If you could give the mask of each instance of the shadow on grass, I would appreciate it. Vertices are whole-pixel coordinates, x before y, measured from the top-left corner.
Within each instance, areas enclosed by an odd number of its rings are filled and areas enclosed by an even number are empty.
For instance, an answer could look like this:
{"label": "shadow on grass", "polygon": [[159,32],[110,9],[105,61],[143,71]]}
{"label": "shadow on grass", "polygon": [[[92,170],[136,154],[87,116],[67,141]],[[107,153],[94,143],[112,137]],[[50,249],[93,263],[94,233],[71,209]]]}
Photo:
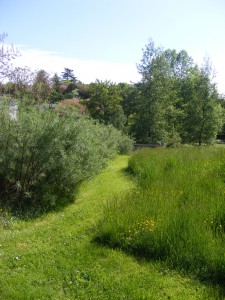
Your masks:
{"label": "shadow on grass", "polygon": [[150,251],[140,247],[137,249],[130,247],[124,247],[118,242],[112,242],[110,239],[110,235],[100,236],[94,236],[91,242],[92,243],[99,246],[120,251],[122,251],[127,255],[131,256],[136,259],[140,263],[160,263],[162,266],[162,270],[168,270],[172,272],[173,270],[177,272],[182,276],[188,277],[191,280],[198,280],[202,284],[209,288],[211,288],[216,291],[216,299],[225,299],[225,275],[223,271],[211,270],[203,265],[201,269],[196,272],[193,270],[189,270],[182,268],[179,264],[175,264],[168,259],[163,251],[156,253],[154,251]]}
{"label": "shadow on grass", "polygon": [[80,189],[82,182],[77,184],[75,188],[66,195],[60,194],[56,196],[52,195],[52,198],[49,197],[48,201],[40,199],[39,201],[32,201],[32,199],[23,199],[20,204],[12,202],[12,204],[6,200],[4,202],[4,198],[0,199],[0,208],[1,218],[6,225],[7,221],[7,218],[16,218],[22,220],[29,220],[36,219],[47,213],[54,212],[59,212],[69,205],[75,202]]}
{"label": "shadow on grass", "polygon": [[120,174],[124,177],[131,181],[137,181],[137,178],[135,174],[132,169],[133,168],[131,168],[128,166],[123,168],[122,167],[119,171],[119,175]]}

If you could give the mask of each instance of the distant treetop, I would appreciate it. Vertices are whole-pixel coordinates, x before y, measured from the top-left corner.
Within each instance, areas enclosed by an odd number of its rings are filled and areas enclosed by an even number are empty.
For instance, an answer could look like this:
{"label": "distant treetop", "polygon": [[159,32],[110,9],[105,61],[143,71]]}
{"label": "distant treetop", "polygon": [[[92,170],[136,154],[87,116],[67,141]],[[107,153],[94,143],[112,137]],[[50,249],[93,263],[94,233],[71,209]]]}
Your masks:
{"label": "distant treetop", "polygon": [[75,77],[73,72],[74,72],[73,70],[68,68],[64,68],[64,72],[61,73],[62,78],[63,80],[67,80],[75,82],[77,81],[77,78]]}

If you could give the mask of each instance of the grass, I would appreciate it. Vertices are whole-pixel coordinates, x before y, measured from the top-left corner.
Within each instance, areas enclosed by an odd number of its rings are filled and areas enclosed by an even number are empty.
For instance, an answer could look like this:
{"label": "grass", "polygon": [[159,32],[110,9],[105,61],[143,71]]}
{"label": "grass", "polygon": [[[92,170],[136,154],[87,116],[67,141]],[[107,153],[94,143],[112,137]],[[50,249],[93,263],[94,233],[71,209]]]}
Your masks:
{"label": "grass", "polygon": [[119,246],[128,252],[150,259],[165,261],[169,266],[187,274],[191,274],[202,280],[225,286],[224,276],[225,272],[225,255],[224,251],[225,235],[225,149],[213,147],[198,148],[164,149],[138,151],[129,161],[129,167],[134,173],[138,181],[138,188],[122,197],[118,197],[109,203],[105,211],[104,217],[99,226],[98,239],[103,243]]}
{"label": "grass", "polygon": [[14,299],[18,300],[35,299],[61,299],[66,300],[75,299],[214,299],[219,298],[219,291],[209,286],[201,284],[198,280],[181,275],[161,262],[149,262],[144,259],[138,259],[132,255],[127,254],[118,248],[111,248],[92,242],[96,232],[96,226],[105,216],[104,205],[114,197],[120,198],[130,190],[135,189],[135,183],[126,171],[128,156],[120,156],[112,162],[106,170],[81,186],[75,202],[58,212],[53,212],[32,220],[19,220],[2,213],[1,218],[0,239],[0,299]]}

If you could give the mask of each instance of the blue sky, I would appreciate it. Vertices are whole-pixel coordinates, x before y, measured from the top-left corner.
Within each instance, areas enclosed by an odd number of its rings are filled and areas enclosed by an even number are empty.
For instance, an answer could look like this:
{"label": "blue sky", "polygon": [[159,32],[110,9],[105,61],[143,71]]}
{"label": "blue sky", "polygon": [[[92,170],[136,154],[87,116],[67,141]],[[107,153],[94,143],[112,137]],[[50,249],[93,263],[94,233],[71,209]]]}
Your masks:
{"label": "blue sky", "polygon": [[62,1],[52,0],[0,0],[0,33],[4,32],[8,33],[7,43],[12,43],[20,49],[21,57],[14,61],[16,65],[26,65],[32,68],[43,68],[50,72],[61,72],[65,66],[73,69],[76,76],[83,82],[89,82],[98,79],[109,79],[113,81],[137,81],[139,77],[135,65],[140,62],[142,55],[142,49],[147,43],[149,38],[153,39],[157,45],[178,50],[185,49],[199,65],[205,55],[209,56],[216,71],[219,91],[225,94],[225,0],[219,0],[123,0],[66,0]]}

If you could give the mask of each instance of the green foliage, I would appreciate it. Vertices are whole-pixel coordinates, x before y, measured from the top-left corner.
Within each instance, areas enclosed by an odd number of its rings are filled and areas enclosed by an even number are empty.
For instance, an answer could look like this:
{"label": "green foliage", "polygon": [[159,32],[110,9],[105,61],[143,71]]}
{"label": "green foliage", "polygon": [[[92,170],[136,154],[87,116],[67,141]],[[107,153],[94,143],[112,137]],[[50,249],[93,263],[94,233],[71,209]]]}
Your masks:
{"label": "green foliage", "polygon": [[208,280],[217,284],[224,284],[225,258],[224,254],[225,224],[224,215],[225,207],[224,202],[225,150],[221,147],[186,147],[175,149],[158,149],[137,151],[129,160],[129,167],[137,178],[138,187],[123,196],[116,197],[113,201],[108,202],[103,219],[99,225],[97,235],[99,240],[114,247],[118,246],[138,256],[143,256],[150,259],[164,260],[170,266],[197,276],[201,279]]}
{"label": "green foliage", "polygon": [[169,50],[163,51],[163,49],[155,47],[154,41],[150,41],[143,53],[143,57],[141,63],[138,68],[142,76],[142,81],[138,87],[139,92],[133,116],[133,121],[131,129],[137,141],[144,143],[149,143],[166,144],[170,142],[171,138],[177,131],[178,116],[179,116],[181,112],[178,106],[180,99],[179,94],[179,90],[177,86],[177,80],[183,76],[182,71],[184,74],[189,66],[184,65],[187,59],[183,52],[178,53],[174,50]]}
{"label": "green foliage", "polygon": [[91,116],[96,119],[105,124],[111,124],[118,129],[123,130],[126,120],[121,104],[122,98],[120,94],[120,90],[118,86],[108,81],[103,82],[101,81],[97,81],[89,85],[89,89],[90,99],[85,102]]}
{"label": "green foliage", "polygon": [[59,101],[64,99],[64,95],[58,91],[54,88],[51,90],[50,96],[49,94],[49,99],[48,99],[50,103],[54,103],[59,102]]}
{"label": "green foliage", "polygon": [[142,76],[142,80],[137,86],[137,90],[135,100],[132,106],[133,110],[129,117],[130,121],[130,130],[137,142],[146,143],[155,143],[169,145],[174,144],[174,137],[177,137],[183,143],[198,143],[200,146],[203,142],[209,144],[214,142],[218,133],[221,129],[223,116],[222,108],[219,102],[219,96],[215,85],[212,81],[212,72],[211,67],[208,61],[200,68],[194,64],[192,58],[183,50],[178,53],[174,50],[169,49],[165,50],[156,46],[151,39],[143,52],[143,58],[137,68]]}
{"label": "green foliage", "polygon": [[[142,77],[141,82],[134,84],[121,83],[115,84],[109,81],[97,81],[89,85],[78,82],[71,69],[65,67],[61,78],[56,74],[50,79],[48,73],[43,70],[33,72],[28,68],[16,68],[7,74],[9,82],[1,85],[0,92],[11,97],[32,103],[42,103],[46,102],[55,103],[59,101],[76,97],[83,99],[83,104],[88,108],[82,112],[88,112],[91,117],[106,125],[110,124],[125,133],[129,133],[138,143],[153,143],[173,147],[182,144],[213,144],[224,126],[223,118],[224,114],[224,101],[218,93],[216,86],[213,82],[211,65],[207,60],[201,68],[194,64],[193,60],[185,50],[177,51],[173,49],[165,49],[156,46],[152,39],[150,40],[143,51],[143,56],[138,66],[138,70]],[[5,69],[1,65],[5,64],[8,73],[10,60],[17,55],[12,48],[3,48],[0,52],[0,68]],[[4,42],[5,34],[0,36],[0,42]]]}
{"label": "green foliage", "polygon": [[27,67],[21,68],[23,67],[17,67],[10,71],[9,78],[10,81],[13,85],[13,89],[12,89],[10,94],[18,99],[22,100],[29,97],[31,99],[33,98],[32,87],[33,82],[34,78],[34,73]]}
{"label": "green foliage", "polygon": [[20,106],[18,118],[14,121],[10,119],[7,107],[2,105],[0,121],[0,177],[1,205],[8,205],[17,210],[27,208],[35,210],[39,207],[46,210],[52,207],[63,204],[63,201],[67,202],[73,199],[74,192],[76,185],[84,179],[92,176],[98,172],[105,166],[107,161],[115,155],[121,142],[121,133],[112,127],[107,127],[96,123],[86,118],[71,110],[61,116],[57,112],[46,110],[41,112],[37,109],[26,106],[24,107]]}
{"label": "green foliage", "polygon": [[135,106],[139,95],[139,91],[136,85],[135,84],[119,83],[118,86],[120,90],[120,94],[122,98],[122,102],[121,103],[124,113],[127,118],[135,112]]}
{"label": "green foliage", "polygon": [[49,74],[46,71],[42,70],[38,70],[36,74],[34,80],[32,88],[32,91],[34,99],[36,99],[37,102],[44,102],[48,100],[51,92],[51,83]]}
{"label": "green foliage", "polygon": [[61,100],[68,99],[70,99],[77,96],[78,94],[78,87],[76,79],[73,75],[73,71],[69,69],[65,69],[65,72],[63,72],[63,79],[62,81],[56,72],[52,78],[51,77],[52,85],[51,92],[48,98],[48,99],[51,103],[55,103]]}
{"label": "green foliage", "polygon": [[78,88],[78,93],[80,98],[83,99],[88,99],[90,98],[89,89],[89,85],[87,84],[77,84]]}
{"label": "green foliage", "polygon": [[181,127],[182,125],[181,135],[183,142],[188,143],[197,143],[200,145],[203,143],[210,144],[216,141],[216,137],[222,126],[223,122],[223,110],[219,102],[219,96],[217,92],[214,84],[212,84],[208,75],[204,70],[205,69],[199,70],[195,69],[192,73],[187,79],[185,84],[187,88],[188,92],[183,94],[183,99],[182,108],[184,112],[183,118],[181,120]]}
{"label": "green foliage", "polygon": [[119,144],[119,153],[122,154],[128,154],[132,152],[133,148],[134,140],[132,139],[128,136],[124,134],[121,134],[121,138]]}

